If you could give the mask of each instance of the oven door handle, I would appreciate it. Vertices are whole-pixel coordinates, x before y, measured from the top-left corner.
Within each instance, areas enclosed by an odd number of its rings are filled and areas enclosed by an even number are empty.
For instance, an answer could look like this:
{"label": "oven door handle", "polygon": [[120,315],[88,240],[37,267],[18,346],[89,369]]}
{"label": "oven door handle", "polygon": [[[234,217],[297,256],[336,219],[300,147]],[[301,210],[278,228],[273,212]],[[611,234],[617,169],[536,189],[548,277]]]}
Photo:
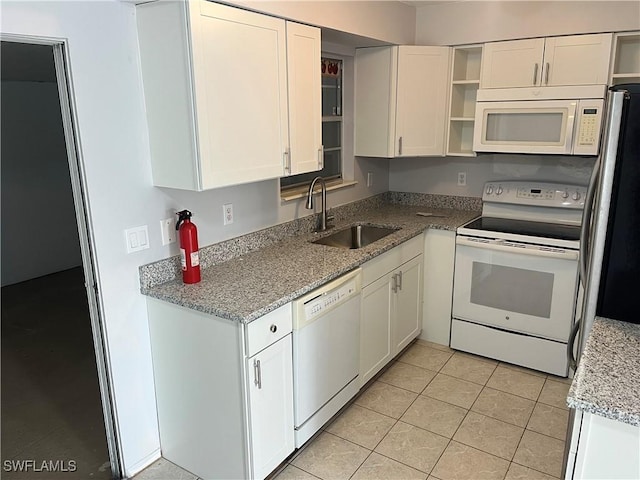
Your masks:
{"label": "oven door handle", "polygon": [[541,246],[518,246],[513,242],[506,242],[499,240],[480,241],[473,239],[457,236],[455,244],[469,247],[508,253],[515,253],[532,256],[571,260],[578,260],[578,251],[560,249],[553,247],[546,248]]}

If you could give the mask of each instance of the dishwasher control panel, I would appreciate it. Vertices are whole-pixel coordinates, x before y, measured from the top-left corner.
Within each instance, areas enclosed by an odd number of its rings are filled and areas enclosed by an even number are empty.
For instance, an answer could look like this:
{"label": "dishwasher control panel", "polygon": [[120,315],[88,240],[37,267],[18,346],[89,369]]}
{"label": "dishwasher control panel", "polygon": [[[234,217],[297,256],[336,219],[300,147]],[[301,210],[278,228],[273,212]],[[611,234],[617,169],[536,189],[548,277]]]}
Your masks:
{"label": "dishwasher control panel", "polygon": [[306,319],[309,320],[314,318],[322,314],[328,310],[338,305],[350,297],[358,291],[356,281],[352,280],[336,289],[322,294],[308,301],[304,304],[304,308]]}

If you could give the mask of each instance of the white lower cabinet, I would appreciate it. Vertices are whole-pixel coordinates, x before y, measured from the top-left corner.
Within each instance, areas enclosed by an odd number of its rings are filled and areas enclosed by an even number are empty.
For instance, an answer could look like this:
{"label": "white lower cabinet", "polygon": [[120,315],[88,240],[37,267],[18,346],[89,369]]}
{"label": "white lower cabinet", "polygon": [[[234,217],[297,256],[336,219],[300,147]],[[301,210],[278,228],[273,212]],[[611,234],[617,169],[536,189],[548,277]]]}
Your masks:
{"label": "white lower cabinet", "polygon": [[363,275],[360,357],[360,373],[361,385],[365,384],[420,333],[422,314],[422,262],[423,236],[420,235],[362,265]]}
{"label": "white lower cabinet", "polygon": [[149,297],[147,301],[162,457],[204,479],[263,479],[294,451],[292,348],[292,320],[290,303],[246,325],[201,313]]}
{"label": "white lower cabinet", "polygon": [[[583,417],[580,426],[573,433],[565,479],[596,479],[600,480],[609,479],[632,479],[637,480],[640,476],[640,427],[602,417],[595,414],[578,412],[576,418]],[[577,452],[573,450],[577,445]],[[575,465],[572,464],[575,457]]]}
{"label": "white lower cabinet", "polygon": [[252,447],[254,478],[264,478],[280,464],[294,449],[294,424],[293,420],[292,361],[292,339],[290,333],[288,335],[247,360],[246,368],[249,375],[247,390],[249,394],[249,421]]}

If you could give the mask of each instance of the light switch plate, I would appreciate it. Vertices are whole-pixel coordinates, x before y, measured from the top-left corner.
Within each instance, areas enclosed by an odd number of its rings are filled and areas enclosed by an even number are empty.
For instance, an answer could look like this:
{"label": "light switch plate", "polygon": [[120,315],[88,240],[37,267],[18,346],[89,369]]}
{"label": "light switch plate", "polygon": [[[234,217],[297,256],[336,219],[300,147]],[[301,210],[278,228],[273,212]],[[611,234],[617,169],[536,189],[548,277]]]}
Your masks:
{"label": "light switch plate", "polygon": [[146,225],[125,229],[125,238],[127,253],[131,253],[143,250],[149,248],[149,242],[148,229],[147,225]]}

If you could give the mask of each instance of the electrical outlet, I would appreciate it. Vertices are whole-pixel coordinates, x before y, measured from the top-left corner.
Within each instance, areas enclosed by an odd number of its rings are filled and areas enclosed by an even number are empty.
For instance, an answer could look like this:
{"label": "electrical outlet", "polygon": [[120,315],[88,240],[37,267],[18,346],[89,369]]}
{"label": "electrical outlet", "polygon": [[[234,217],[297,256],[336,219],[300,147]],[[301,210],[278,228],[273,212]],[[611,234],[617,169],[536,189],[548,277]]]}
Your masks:
{"label": "electrical outlet", "polygon": [[162,241],[163,246],[171,244],[176,242],[177,236],[177,232],[175,226],[176,220],[171,218],[160,220],[160,225]]}
{"label": "electrical outlet", "polygon": [[232,224],[234,220],[233,211],[233,205],[229,203],[230,204],[224,204],[223,207],[223,224],[226,225]]}
{"label": "electrical outlet", "polygon": [[369,187],[373,186],[373,174],[372,172],[368,172],[367,175],[367,187]]}
{"label": "electrical outlet", "polygon": [[458,172],[457,183],[458,186],[466,186],[467,184],[467,176],[466,172]]}

